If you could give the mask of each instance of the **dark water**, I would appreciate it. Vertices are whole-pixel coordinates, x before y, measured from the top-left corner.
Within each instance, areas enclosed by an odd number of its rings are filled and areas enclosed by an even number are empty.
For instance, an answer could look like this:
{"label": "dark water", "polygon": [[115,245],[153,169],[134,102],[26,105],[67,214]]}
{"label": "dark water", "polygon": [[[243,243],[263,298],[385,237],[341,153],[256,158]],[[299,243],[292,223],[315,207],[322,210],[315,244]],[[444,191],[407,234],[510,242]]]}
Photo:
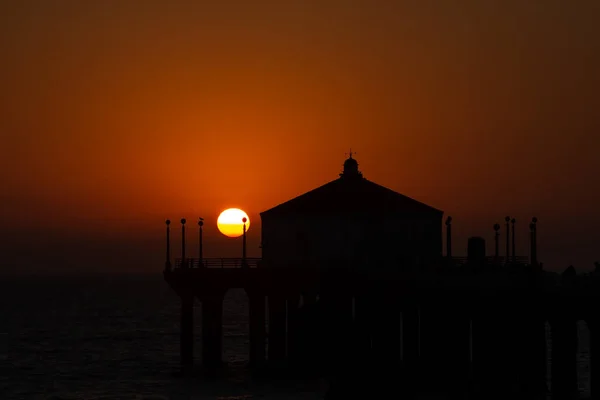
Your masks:
{"label": "dark water", "polygon": [[[99,400],[134,399],[138,400],[181,399],[323,399],[323,389],[318,387],[287,387],[252,384],[239,374],[213,384],[201,379],[186,379],[173,376],[179,369],[179,299],[159,276],[155,278],[113,278],[0,282],[0,399],[95,399]],[[248,315],[245,292],[232,290],[227,294],[224,304],[224,360],[230,362],[234,368],[248,360]],[[201,343],[198,339],[195,351],[196,360],[200,359]],[[200,318],[196,318],[196,331],[200,332]]]}
{"label": "dark water", "polygon": [[[179,299],[159,277],[77,279],[15,280],[0,282],[0,399],[88,399],[105,400],[128,399],[142,400],[177,399],[322,399],[325,386],[314,383],[299,385],[264,384],[252,383],[241,372],[213,384],[201,379],[179,378],[174,375],[179,369]],[[248,359],[248,312],[245,293],[241,290],[230,290],[226,296],[224,304],[224,359],[237,371]],[[587,328],[581,322],[579,362],[580,388],[583,395],[589,394],[589,365]],[[200,360],[201,342],[196,340],[195,359]],[[199,333],[201,329],[198,306],[195,331]]]}

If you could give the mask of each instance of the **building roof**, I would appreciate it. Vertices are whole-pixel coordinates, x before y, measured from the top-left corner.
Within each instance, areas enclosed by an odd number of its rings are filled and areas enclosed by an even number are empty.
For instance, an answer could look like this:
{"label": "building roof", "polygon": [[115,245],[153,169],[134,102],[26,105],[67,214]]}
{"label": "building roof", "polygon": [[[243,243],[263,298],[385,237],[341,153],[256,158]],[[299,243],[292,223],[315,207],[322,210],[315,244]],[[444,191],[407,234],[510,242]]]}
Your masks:
{"label": "building roof", "polygon": [[344,171],[339,178],[261,213],[261,217],[305,214],[338,214],[342,213],[363,214],[389,213],[442,215],[443,211],[439,210],[366,179],[362,175],[358,170],[358,163],[350,156],[344,164]]}

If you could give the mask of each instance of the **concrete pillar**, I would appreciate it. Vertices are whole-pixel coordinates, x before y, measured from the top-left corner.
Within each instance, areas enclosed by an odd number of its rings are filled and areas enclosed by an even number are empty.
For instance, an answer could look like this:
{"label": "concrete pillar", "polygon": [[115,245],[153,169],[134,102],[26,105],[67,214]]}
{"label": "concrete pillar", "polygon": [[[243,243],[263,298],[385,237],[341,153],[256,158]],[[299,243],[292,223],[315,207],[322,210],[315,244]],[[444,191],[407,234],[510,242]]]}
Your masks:
{"label": "concrete pillar", "polygon": [[[539,373],[536,377],[537,365],[531,363],[531,357],[539,357],[537,361],[542,362],[544,355],[539,353],[540,348],[535,346],[542,344],[535,341],[541,339],[535,335],[542,332],[534,330],[541,326],[534,324],[538,316],[529,311],[530,303],[529,299],[520,292],[510,290],[505,293],[496,306],[497,313],[504,310],[499,321],[502,325],[500,331],[502,335],[499,348],[502,358],[497,361],[503,364],[502,376],[506,383],[507,392],[514,396],[524,395],[531,390],[531,394],[535,394],[540,389]],[[536,387],[529,385],[533,382],[537,383]]]}
{"label": "concrete pillar", "polygon": [[292,341],[296,341],[295,347],[296,353],[292,350],[291,356],[296,364],[298,374],[302,377],[309,377],[320,376],[321,372],[323,355],[322,340],[322,318],[319,306],[316,301],[316,294],[306,293],[302,297],[302,305],[298,311],[292,314],[291,321],[292,328],[291,331]]}
{"label": "concrete pillar", "polygon": [[507,322],[503,317],[507,310],[502,308],[499,294],[491,294],[484,296],[480,296],[473,300],[478,303],[473,305],[474,310],[472,318],[472,349],[473,391],[488,398],[504,398],[511,389],[506,380],[507,368],[514,368],[506,354],[506,340],[505,335]]}
{"label": "concrete pillar", "polygon": [[401,364],[401,311],[398,303],[381,295],[381,293],[372,293],[370,301],[371,327],[371,334],[373,358],[376,367],[381,368],[385,371],[389,371],[394,368],[398,370]]}
{"label": "concrete pillar", "polygon": [[591,397],[594,400],[600,400],[600,318],[593,317],[587,320],[587,324],[589,329],[590,345],[590,375]]}
{"label": "concrete pillar", "polygon": [[379,365],[379,371],[378,375],[383,378],[383,382],[379,382],[378,386],[383,389],[378,398],[384,398],[386,394],[395,389],[395,381],[406,389],[406,381],[402,373],[402,314],[400,300],[391,296],[379,297],[380,302],[376,305],[378,312],[376,312],[378,320],[376,325],[381,328],[375,332],[379,333],[373,337],[373,350],[376,361]]}
{"label": "concrete pillar", "polygon": [[372,337],[372,330],[373,316],[371,312],[368,295],[364,294],[358,294],[354,296],[354,311],[353,334],[353,356],[356,369],[366,375],[371,369],[373,360]]}
{"label": "concrete pillar", "polygon": [[469,356],[469,323],[468,315],[464,310],[465,305],[459,302],[459,298],[451,294],[437,291],[429,296],[426,303],[421,304],[419,317],[420,329],[420,338],[421,366],[425,380],[422,382],[431,392],[439,394],[464,394],[468,387],[470,363]]}
{"label": "concrete pillar", "polygon": [[361,372],[362,368],[355,356],[355,350],[353,346],[352,299],[350,293],[340,292],[331,287],[321,291],[319,298],[323,314],[323,320],[321,335],[326,353],[324,362],[325,368],[324,374],[329,383],[329,391],[326,398],[339,399],[345,399],[365,389],[364,376]]}
{"label": "concrete pillar", "polygon": [[442,356],[439,362],[441,368],[439,369],[441,382],[444,384],[445,390],[452,398],[459,397],[468,391],[471,383],[470,340],[470,319],[468,298],[467,300],[461,295],[454,296],[449,293],[441,307],[441,321],[443,325],[439,339],[439,344]]}
{"label": "concrete pillar", "polygon": [[345,359],[343,365],[351,390],[344,398],[378,398],[391,389],[390,384],[397,390],[401,385],[400,379],[401,355],[400,345],[401,341],[401,314],[399,303],[392,298],[384,296],[388,291],[385,283],[377,282],[355,297],[354,303],[355,315],[352,331],[353,335],[351,343],[345,342],[346,348],[341,348],[340,351],[350,355],[352,359]]}
{"label": "concrete pillar", "polygon": [[266,341],[265,306],[265,295],[258,293],[252,293],[248,295],[249,301],[249,317],[250,351],[250,366],[254,368],[260,367],[265,362],[266,352]]}
{"label": "concrete pillar", "polygon": [[518,315],[518,324],[519,330],[518,341],[516,345],[518,353],[518,357],[514,364],[517,374],[519,391],[529,399],[545,399],[548,390],[547,385],[547,348],[544,306],[541,299],[533,296],[523,296],[519,302],[521,308],[515,307],[517,311],[521,311]]}
{"label": "concrete pillar", "polygon": [[416,389],[420,374],[419,367],[419,313],[418,305],[416,299],[410,297],[402,298],[401,343],[401,348],[404,386],[404,391],[410,393]]}
{"label": "concrete pillar", "polygon": [[204,367],[210,370],[214,370],[220,367],[222,363],[222,324],[223,302],[223,295],[212,294],[207,296],[202,299],[202,338],[203,344],[202,351]]}
{"label": "concrete pillar", "polygon": [[303,346],[303,338],[302,331],[303,327],[301,323],[300,298],[300,294],[290,294],[286,300],[287,304],[287,358],[289,366],[297,370],[301,370]]}
{"label": "concrete pillar", "polygon": [[190,290],[180,294],[181,300],[180,331],[180,356],[181,364],[185,372],[192,368],[193,364],[193,344],[194,340],[193,327],[194,299],[193,293]]}
{"label": "concrete pillar", "polygon": [[[423,298],[419,306],[419,367],[423,381],[420,381],[421,385],[430,393],[442,393],[444,384],[442,362],[444,356],[443,352],[444,348],[443,343],[445,334],[444,313],[439,307],[445,299],[440,295],[440,301],[435,303],[431,301],[432,299]],[[428,382],[428,386],[423,386]]]}
{"label": "concrete pillar", "polygon": [[578,391],[577,380],[577,352],[578,342],[577,321],[573,318],[559,311],[559,315],[555,315],[550,321],[551,327],[552,353],[551,370],[551,389],[553,399],[568,399],[577,398]]}
{"label": "concrete pillar", "polygon": [[350,337],[352,334],[352,297],[347,293],[325,290],[320,293],[319,300],[323,314],[323,319],[321,327],[321,333],[326,349],[327,366],[337,373],[338,368],[348,366],[348,363],[352,362],[352,350],[350,347]]}
{"label": "concrete pillar", "polygon": [[286,358],[286,300],[284,296],[277,294],[272,294],[268,296],[269,323],[268,336],[268,359],[270,365],[277,366],[281,366]]}

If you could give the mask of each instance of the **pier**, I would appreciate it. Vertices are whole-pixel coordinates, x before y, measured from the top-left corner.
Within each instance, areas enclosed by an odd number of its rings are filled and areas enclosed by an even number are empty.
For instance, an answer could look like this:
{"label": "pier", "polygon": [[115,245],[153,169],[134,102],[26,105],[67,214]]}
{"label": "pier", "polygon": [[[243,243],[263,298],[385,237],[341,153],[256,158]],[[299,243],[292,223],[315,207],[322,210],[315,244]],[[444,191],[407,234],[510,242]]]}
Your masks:
{"label": "pier", "polygon": [[[430,381],[428,388],[437,392],[450,393],[493,390],[507,395],[518,393],[542,397],[550,390],[554,398],[573,398],[577,396],[576,352],[577,348],[577,321],[584,320],[590,330],[592,367],[591,378],[593,399],[600,398],[600,371],[595,368],[600,340],[600,277],[593,274],[577,276],[571,267],[558,278],[519,257],[516,264],[492,257],[478,259],[444,257],[436,264],[422,267],[419,273],[370,273],[353,266],[330,262],[323,265],[309,265],[278,268],[262,264],[260,259],[192,259],[175,261],[175,268],[164,270],[165,280],[181,297],[181,360],[184,367],[193,366],[193,303],[196,298],[202,306],[202,365],[211,370],[222,365],[222,304],[225,293],[232,288],[243,288],[248,295],[250,314],[250,368],[271,367],[293,371],[328,374],[337,371],[342,361],[358,371],[387,371],[405,383],[404,390],[416,390],[420,382]],[[546,321],[551,325],[552,361],[550,372],[546,370]],[[266,310],[270,323],[267,353]],[[552,375],[551,388],[546,385],[548,373]],[[320,310],[313,314],[303,312],[310,308]]]}
{"label": "pier", "polygon": [[[537,256],[537,218],[529,222],[529,256],[518,256],[515,250],[516,218],[505,217],[506,254],[500,254],[501,224],[493,225],[494,254],[488,257],[484,237],[471,237],[467,244],[467,257],[452,256],[452,218],[445,219],[446,251],[442,254],[442,212],[363,179],[352,156],[346,161],[341,178],[261,214],[263,254],[262,258],[246,258],[244,230],[242,258],[207,259],[202,257],[202,221],[199,221],[199,258],[185,257],[185,219],[182,220],[182,256],[172,261],[167,220],[167,253],[163,278],[181,298],[181,361],[184,371],[199,363],[209,372],[221,369],[223,295],[231,288],[244,288],[249,300],[250,369],[290,374],[296,377],[326,377],[331,383],[332,398],[363,397],[378,396],[377,389],[407,396],[423,392],[451,397],[500,398],[545,398],[550,393],[554,399],[578,398],[576,356],[578,345],[577,322],[586,321],[591,337],[591,390],[593,399],[600,399],[600,313],[600,271],[579,276],[572,266],[560,274],[545,271]],[[193,360],[193,307],[196,299],[202,306],[202,360]],[[546,323],[551,326],[551,366],[548,370]]]}

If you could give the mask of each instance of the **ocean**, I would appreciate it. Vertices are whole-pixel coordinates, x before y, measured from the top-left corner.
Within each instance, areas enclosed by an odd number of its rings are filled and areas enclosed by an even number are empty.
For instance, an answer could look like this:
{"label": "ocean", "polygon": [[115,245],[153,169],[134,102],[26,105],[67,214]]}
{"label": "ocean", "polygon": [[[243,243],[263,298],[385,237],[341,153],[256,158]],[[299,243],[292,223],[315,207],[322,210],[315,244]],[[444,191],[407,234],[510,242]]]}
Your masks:
{"label": "ocean", "polygon": [[[230,364],[232,372],[228,377],[212,382],[198,377],[184,378],[179,376],[179,299],[160,276],[73,278],[19,278],[0,281],[0,399],[47,400],[189,400],[212,399],[226,400],[259,399],[323,399],[327,386],[321,382],[291,383],[258,383],[250,380],[242,368],[248,359],[248,309],[245,292],[241,290],[229,290],[224,301],[223,330],[223,360]],[[587,327],[580,323],[579,375],[580,391],[585,397],[589,394],[589,360]],[[199,364],[201,350],[200,336],[196,334],[195,359]],[[196,307],[195,331],[200,333],[200,307]]]}

